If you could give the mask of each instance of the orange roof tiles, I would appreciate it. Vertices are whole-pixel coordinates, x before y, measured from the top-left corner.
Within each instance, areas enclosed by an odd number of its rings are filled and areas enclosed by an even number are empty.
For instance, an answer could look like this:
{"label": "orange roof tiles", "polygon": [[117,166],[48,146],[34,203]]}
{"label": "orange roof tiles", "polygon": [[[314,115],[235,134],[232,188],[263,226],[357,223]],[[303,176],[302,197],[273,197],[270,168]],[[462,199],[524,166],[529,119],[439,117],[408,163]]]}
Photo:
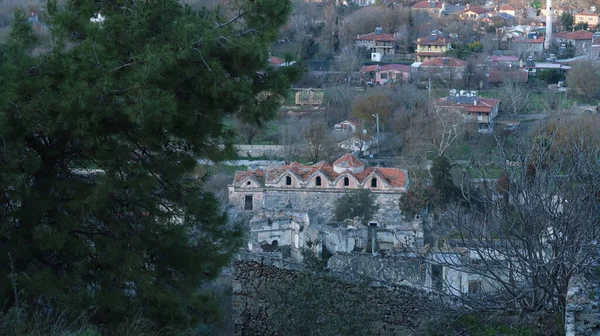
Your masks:
{"label": "orange roof tiles", "polygon": [[427,1],[422,1],[416,4],[411,7],[413,9],[428,9],[432,8],[438,9],[442,9],[444,3],[440,1],[437,1],[432,7],[430,2],[426,0]]}
{"label": "orange roof tiles", "polygon": [[426,61],[421,64],[422,67],[435,66],[439,67],[444,66],[464,66],[468,63],[467,62],[462,60],[450,57],[439,57]]}
{"label": "orange roof tiles", "polygon": [[[306,182],[313,176],[318,173],[326,177],[329,181],[333,181],[338,177],[342,175],[346,175],[354,177],[360,183],[364,183],[367,178],[373,173],[377,175],[391,186],[395,188],[406,188],[407,184],[407,179],[406,172],[397,168],[389,168],[369,167],[357,174],[347,171],[340,173],[335,172],[332,165],[324,161],[308,166],[295,162],[279,167],[267,168],[266,171],[260,169],[236,172],[234,179],[235,183],[239,183],[250,177],[254,177],[257,182],[264,183],[276,183],[286,172],[290,172],[301,180]],[[333,164],[349,168],[354,167],[364,167],[364,164],[352,154],[345,154]]]}
{"label": "orange roof tiles", "polygon": [[360,35],[357,38],[357,40],[374,41],[392,42],[396,40],[393,34],[382,34],[368,33],[370,34]]}
{"label": "orange roof tiles", "polygon": [[592,40],[594,35],[594,33],[588,31],[582,30],[577,30],[579,31],[571,32],[561,32],[556,34],[555,36],[561,38],[565,39],[578,40]]}
{"label": "orange roof tiles", "polygon": [[360,167],[364,167],[364,164],[357,158],[353,155],[349,153],[344,155],[337,160],[335,161],[333,165],[336,166],[347,168]]}

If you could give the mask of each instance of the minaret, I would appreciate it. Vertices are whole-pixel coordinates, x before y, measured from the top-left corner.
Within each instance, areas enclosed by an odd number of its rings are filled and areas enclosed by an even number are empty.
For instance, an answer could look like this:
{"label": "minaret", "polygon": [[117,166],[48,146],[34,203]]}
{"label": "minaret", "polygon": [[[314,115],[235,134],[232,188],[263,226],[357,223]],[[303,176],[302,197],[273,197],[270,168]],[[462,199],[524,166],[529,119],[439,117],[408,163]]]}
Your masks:
{"label": "minaret", "polygon": [[549,50],[552,43],[552,25],[553,21],[552,8],[552,0],[546,0],[546,8],[547,12],[546,19],[546,33],[544,45],[547,52]]}

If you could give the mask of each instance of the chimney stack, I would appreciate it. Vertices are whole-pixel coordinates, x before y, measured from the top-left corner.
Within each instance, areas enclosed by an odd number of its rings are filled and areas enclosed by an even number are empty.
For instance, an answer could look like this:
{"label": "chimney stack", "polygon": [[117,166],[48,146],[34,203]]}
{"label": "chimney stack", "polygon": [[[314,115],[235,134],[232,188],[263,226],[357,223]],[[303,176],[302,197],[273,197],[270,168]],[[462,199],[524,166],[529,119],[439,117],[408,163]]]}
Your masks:
{"label": "chimney stack", "polygon": [[546,19],[546,32],[545,37],[544,46],[547,52],[549,50],[552,43],[552,37],[553,13],[552,4],[552,0],[546,0],[546,8],[547,12]]}

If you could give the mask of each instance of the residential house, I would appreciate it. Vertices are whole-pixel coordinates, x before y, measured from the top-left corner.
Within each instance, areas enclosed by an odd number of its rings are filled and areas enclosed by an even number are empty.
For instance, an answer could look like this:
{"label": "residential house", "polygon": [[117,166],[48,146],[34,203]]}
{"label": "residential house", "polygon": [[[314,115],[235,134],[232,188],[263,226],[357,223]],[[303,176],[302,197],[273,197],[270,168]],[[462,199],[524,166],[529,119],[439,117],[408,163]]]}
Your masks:
{"label": "residential house", "polygon": [[459,19],[464,20],[473,20],[478,21],[488,16],[489,11],[485,8],[481,7],[471,7],[467,5],[466,9],[461,13],[459,15]]}
{"label": "residential house", "polygon": [[446,7],[446,3],[442,1],[434,0],[426,0],[417,3],[411,7],[411,11],[416,12],[422,13],[426,13],[432,17],[441,17]]}
{"label": "residential house", "polygon": [[356,47],[363,47],[369,50],[370,53],[376,53],[380,55],[395,54],[395,49],[396,39],[395,34],[389,34],[383,33],[383,27],[377,27],[373,33],[366,34],[362,35],[358,35],[356,39]]}
{"label": "residential house", "polygon": [[537,35],[529,36],[524,36],[514,37],[509,43],[509,49],[518,52],[524,56],[539,56],[543,54],[544,50],[544,46],[545,36],[538,36]]}
{"label": "residential house", "polygon": [[352,119],[345,120],[341,122],[334,125],[334,130],[340,132],[348,132],[355,133],[360,126],[361,124],[360,120],[356,118],[350,118]]}
{"label": "residential house", "polygon": [[554,4],[551,8],[551,12],[550,14],[545,5],[540,10],[540,16],[545,17],[547,17],[549,13],[550,15],[553,19],[553,21],[556,21],[560,19],[563,14],[572,14],[574,11],[574,7],[571,6],[567,4],[559,5],[561,4]]}
{"label": "residential house", "polygon": [[425,37],[421,37],[417,39],[416,44],[417,45],[416,52],[416,58],[417,62],[421,62],[429,60],[433,58],[440,57],[444,56],[444,53],[451,48],[451,39],[443,36],[436,32],[432,32],[429,36]]}
{"label": "residential house", "polygon": [[579,23],[587,23],[589,28],[593,29],[598,26],[599,22],[599,17],[597,13],[583,12],[575,14],[574,21],[575,26]]}
{"label": "residential house", "polygon": [[512,16],[515,17],[517,16],[517,11],[514,7],[509,4],[506,4],[501,6],[498,12],[500,13],[504,13]]}
{"label": "residential house", "polygon": [[386,65],[375,65],[363,66],[359,71],[361,75],[365,75],[369,77],[367,79],[378,85],[384,85],[389,83],[402,82],[407,82],[410,77],[411,70],[410,66],[398,64],[388,64]]}
{"label": "residential house", "polygon": [[575,47],[575,56],[583,55],[587,54],[591,51],[592,41],[594,37],[594,33],[588,31],[582,30],[572,32],[560,32],[555,34],[555,42],[560,45],[570,43]]}
{"label": "residential house", "polygon": [[462,77],[467,62],[462,60],[450,57],[437,57],[421,63],[419,67],[420,71],[419,75],[438,80],[444,82],[449,81],[451,82]]}
{"label": "residential house", "polygon": [[479,97],[476,91],[462,91],[451,90],[448,96],[437,100],[435,106],[436,109],[446,109],[460,112],[467,120],[476,123],[479,133],[488,133],[493,131],[494,123],[499,111],[500,100],[488,98]]}

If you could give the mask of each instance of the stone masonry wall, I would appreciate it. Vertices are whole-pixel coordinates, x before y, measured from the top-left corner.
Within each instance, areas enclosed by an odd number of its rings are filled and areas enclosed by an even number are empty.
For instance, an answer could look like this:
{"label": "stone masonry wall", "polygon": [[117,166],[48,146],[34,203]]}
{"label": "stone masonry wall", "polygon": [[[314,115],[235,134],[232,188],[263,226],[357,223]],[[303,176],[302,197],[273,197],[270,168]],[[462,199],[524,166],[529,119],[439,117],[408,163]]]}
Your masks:
{"label": "stone masonry wall", "polygon": [[[286,210],[303,211],[308,213],[310,218],[310,223],[321,224],[325,224],[333,219],[334,202],[347,193],[345,191],[337,190],[318,191],[312,190],[303,191],[289,190],[273,190],[269,189],[264,191],[264,209],[277,211],[282,210]],[[374,193],[379,210],[371,221],[384,224],[399,224],[402,220],[401,212],[399,206],[400,193],[381,193]]]}
{"label": "stone masonry wall", "polygon": [[[234,263],[233,286],[233,322],[235,326],[234,335],[276,335],[273,327],[269,322],[270,313],[269,306],[261,297],[260,290],[267,282],[276,282],[282,284],[293,282],[300,272],[306,271],[301,265],[280,259],[276,254],[263,254],[246,254],[238,258]],[[376,287],[370,286],[361,290],[361,295],[366,295],[365,309],[372,309],[377,312],[378,319],[374,322],[374,326],[370,335],[404,335],[409,336],[414,335],[414,330],[427,318],[436,314],[435,305],[427,299],[425,294],[417,290],[402,286],[394,286]],[[331,279],[324,280],[320,275],[311,273],[311,281],[331,281]],[[345,283],[351,283],[352,279],[348,278],[338,284],[343,287]],[[350,278],[350,272],[345,274]],[[340,279],[346,277],[340,275]],[[328,298],[334,300],[337,298]]]}

